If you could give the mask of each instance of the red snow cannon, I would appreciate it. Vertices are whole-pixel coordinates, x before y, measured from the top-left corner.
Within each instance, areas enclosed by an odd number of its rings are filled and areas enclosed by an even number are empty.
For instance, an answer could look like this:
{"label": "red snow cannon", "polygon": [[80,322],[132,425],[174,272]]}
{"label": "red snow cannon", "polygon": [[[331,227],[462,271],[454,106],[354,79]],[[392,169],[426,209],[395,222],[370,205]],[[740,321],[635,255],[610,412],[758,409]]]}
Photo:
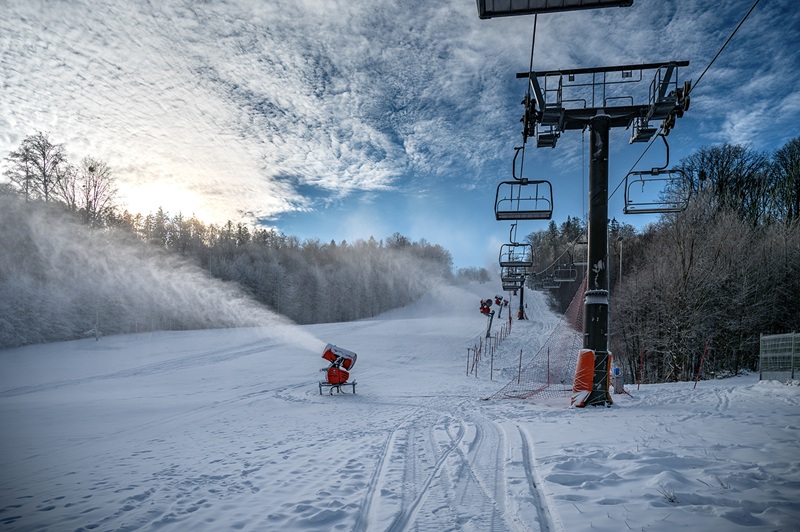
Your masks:
{"label": "red snow cannon", "polygon": [[355,364],[357,358],[357,354],[353,352],[328,343],[321,357],[331,363],[328,367],[322,369],[326,376],[326,380],[320,381],[319,386],[320,394],[322,394],[323,388],[328,388],[331,395],[335,389],[338,394],[342,391],[342,386],[350,386],[354,395],[356,381],[348,382],[349,376],[349,371]]}

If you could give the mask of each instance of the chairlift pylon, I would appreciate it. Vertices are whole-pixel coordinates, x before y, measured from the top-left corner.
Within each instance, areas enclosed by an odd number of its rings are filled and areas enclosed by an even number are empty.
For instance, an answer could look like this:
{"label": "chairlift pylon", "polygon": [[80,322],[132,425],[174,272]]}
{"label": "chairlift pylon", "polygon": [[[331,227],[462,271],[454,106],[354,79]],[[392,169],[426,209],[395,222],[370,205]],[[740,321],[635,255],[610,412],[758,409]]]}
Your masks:
{"label": "chairlift pylon", "polygon": [[687,176],[680,168],[669,168],[669,146],[664,134],[659,134],[666,146],[666,161],[665,166],[642,171],[630,171],[625,177],[624,200],[623,214],[655,214],[681,212],[687,208],[690,197],[690,190]]}

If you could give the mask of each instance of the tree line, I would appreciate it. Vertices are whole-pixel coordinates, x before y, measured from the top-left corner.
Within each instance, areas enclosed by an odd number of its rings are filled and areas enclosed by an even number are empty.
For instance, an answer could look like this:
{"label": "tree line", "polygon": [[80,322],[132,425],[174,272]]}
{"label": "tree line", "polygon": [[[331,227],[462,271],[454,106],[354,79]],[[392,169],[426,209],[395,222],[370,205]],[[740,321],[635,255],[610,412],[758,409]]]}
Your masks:
{"label": "tree line", "polygon": [[25,137],[20,147],[6,157],[8,182],[0,186],[0,245],[4,250],[0,266],[0,347],[135,331],[257,325],[273,321],[265,307],[300,324],[353,320],[368,317],[412,302],[436,284],[485,279],[488,274],[485,269],[465,268],[453,274],[451,254],[439,245],[409,239],[398,232],[382,240],[332,241],[306,240],[242,223],[207,224],[193,216],[171,215],[162,209],[147,215],[131,213],[116,206],[116,177],[106,162],[88,156],[75,165],[70,164],[63,145],[53,143],[45,133]]}
{"label": "tree line", "polygon": [[[609,238],[608,265],[611,315],[609,346],[629,382],[642,378],[645,383],[693,379],[698,374],[704,354],[703,377],[758,369],[759,335],[800,331],[800,136],[772,153],[759,152],[747,146],[727,144],[702,148],[678,164],[687,179],[664,194],[691,194],[687,210],[664,215],[639,233],[629,224],[621,224]],[[586,228],[573,217],[559,227],[553,221],[547,229],[527,235],[534,248],[534,271],[540,271],[555,261]],[[562,312],[577,287],[552,289],[554,307]]]}

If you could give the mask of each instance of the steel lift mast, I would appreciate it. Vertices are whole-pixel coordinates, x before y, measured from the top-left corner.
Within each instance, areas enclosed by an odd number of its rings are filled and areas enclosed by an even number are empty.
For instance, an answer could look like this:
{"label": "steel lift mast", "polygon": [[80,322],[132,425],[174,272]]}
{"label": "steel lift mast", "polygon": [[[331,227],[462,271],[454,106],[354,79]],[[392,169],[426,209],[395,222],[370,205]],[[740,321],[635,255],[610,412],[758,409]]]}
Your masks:
{"label": "steel lift mast", "polygon": [[[608,389],[608,337],[609,307],[607,248],[608,240],[608,178],[609,132],[612,127],[625,127],[632,130],[631,142],[648,142],[658,131],[650,122],[662,121],[661,130],[665,136],[689,107],[690,84],[678,85],[678,68],[688,66],[688,61],[537,72],[533,68],[533,50],[531,56],[531,71],[517,74],[517,78],[528,78],[529,89],[524,101],[523,138],[536,137],[536,146],[554,148],[562,131],[590,129],[589,211],[588,216],[588,282],[584,305],[584,348],[595,352],[592,389],[584,403],[588,405],[611,405],[612,401]],[[478,15],[480,19],[610,7],[629,7],[634,0],[477,0]],[[632,96],[620,94],[619,89],[627,84],[641,82],[643,71],[656,70],[655,76],[650,85],[647,103],[636,104]],[[564,90],[578,93],[572,98],[564,98]],[[589,78],[580,83],[577,78]]]}
{"label": "steel lift mast", "polygon": [[[607,247],[608,243],[608,205],[609,133],[611,128],[624,127],[632,130],[631,143],[648,141],[658,130],[649,123],[662,120],[661,130],[668,132],[688,106],[689,84],[678,84],[678,68],[688,66],[688,60],[672,62],[519,73],[516,78],[528,78],[533,98],[525,100],[524,137],[537,137],[537,146],[554,148],[561,133],[567,130],[581,130],[588,128],[590,135],[589,201],[588,220],[588,282],[584,305],[584,348],[594,351],[595,359],[592,389],[585,403],[589,405],[610,405],[612,401],[608,389],[608,339],[609,307]],[[646,70],[656,70],[646,103],[636,104],[632,95],[619,96],[619,86],[642,81]],[[572,90],[577,91],[579,97],[567,99],[563,94]]]}

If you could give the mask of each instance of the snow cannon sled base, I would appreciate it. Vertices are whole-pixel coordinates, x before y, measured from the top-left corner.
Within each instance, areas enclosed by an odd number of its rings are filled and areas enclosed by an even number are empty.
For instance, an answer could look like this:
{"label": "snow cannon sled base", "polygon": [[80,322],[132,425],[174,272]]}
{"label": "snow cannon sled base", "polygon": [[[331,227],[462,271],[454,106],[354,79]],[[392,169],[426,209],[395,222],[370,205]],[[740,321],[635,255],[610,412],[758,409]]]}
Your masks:
{"label": "snow cannon sled base", "polygon": [[349,371],[355,364],[357,358],[357,354],[353,352],[328,343],[321,357],[331,363],[329,367],[322,369],[326,376],[326,380],[319,382],[319,390],[321,395],[323,392],[323,388],[327,388],[332,396],[334,390],[338,393],[342,393],[342,387],[350,386],[353,394],[355,394],[356,381],[348,382],[349,376]]}

